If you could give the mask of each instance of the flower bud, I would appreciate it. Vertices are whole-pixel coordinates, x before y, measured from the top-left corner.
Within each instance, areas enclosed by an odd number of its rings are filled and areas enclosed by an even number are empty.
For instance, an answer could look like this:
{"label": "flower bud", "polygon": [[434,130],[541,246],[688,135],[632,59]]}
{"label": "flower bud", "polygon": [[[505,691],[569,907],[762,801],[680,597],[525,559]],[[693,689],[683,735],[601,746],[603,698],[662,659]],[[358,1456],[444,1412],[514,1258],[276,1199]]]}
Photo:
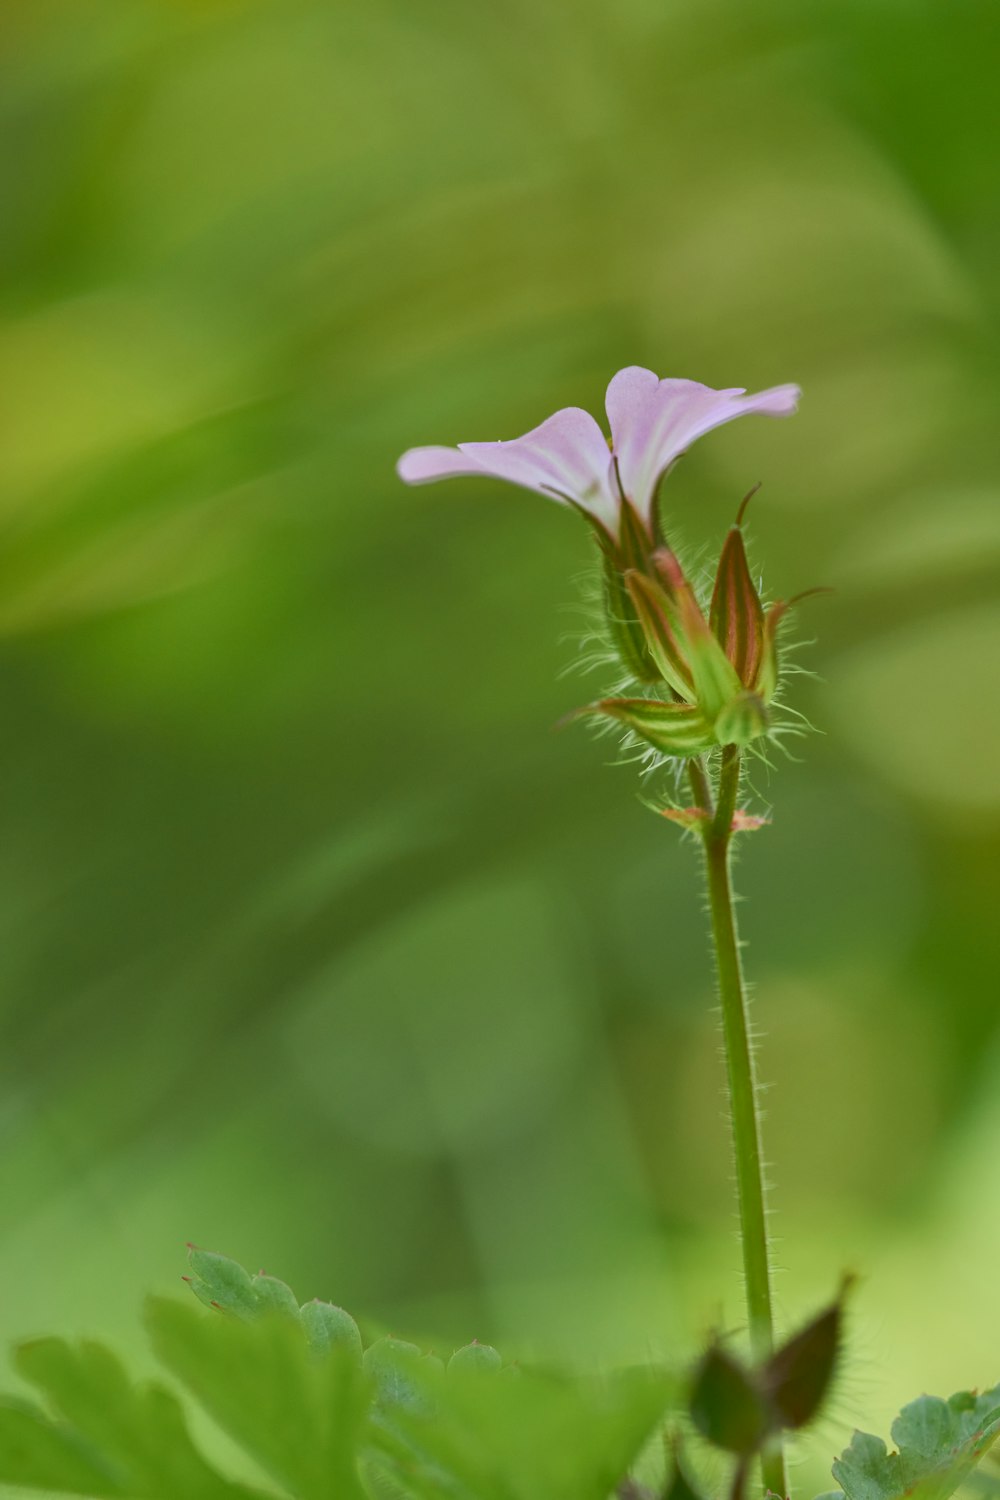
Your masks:
{"label": "flower bud", "polygon": [[763,1384],[775,1414],[783,1427],[794,1430],[804,1427],[816,1416],[833,1380],[842,1341],[844,1301],[852,1281],[847,1277],[836,1300],[775,1352],[762,1371]]}
{"label": "flower bud", "polygon": [[710,610],[710,626],[743,685],[749,689],[755,686],[764,645],[764,610],[749,571],[741,527],[737,524],[731,528],[724,544],[718,565]]}
{"label": "flower bud", "polygon": [[746,1458],[758,1451],[767,1436],[770,1423],[767,1405],[750,1372],[716,1342],[708,1350],[698,1366],[689,1399],[689,1411],[695,1426],[711,1444]]}

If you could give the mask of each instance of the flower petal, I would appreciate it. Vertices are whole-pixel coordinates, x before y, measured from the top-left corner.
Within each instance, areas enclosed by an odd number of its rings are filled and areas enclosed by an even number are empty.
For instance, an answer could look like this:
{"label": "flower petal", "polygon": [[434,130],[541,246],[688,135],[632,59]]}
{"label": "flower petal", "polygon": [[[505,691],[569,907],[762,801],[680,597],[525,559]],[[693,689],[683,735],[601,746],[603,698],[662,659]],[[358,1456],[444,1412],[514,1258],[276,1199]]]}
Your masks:
{"label": "flower petal", "polygon": [[409,484],[422,484],[450,477],[481,475],[483,471],[480,465],[465,457],[458,449],[445,446],[427,446],[408,450],[399,459],[396,466],[399,477]]}
{"label": "flower petal", "polygon": [[606,439],[594,417],[579,408],[567,408],[559,411],[524,436],[509,441],[464,443],[459,446],[463,455],[476,461],[482,471],[577,505],[590,512],[613,534],[617,529],[618,500],[611,476],[611,459]]}
{"label": "flower petal", "polygon": [[669,466],[702,434],[742,415],[755,412],[778,416],[794,413],[800,392],[798,385],[782,385],[747,397],[744,388],[714,389],[694,381],[679,379],[659,380],[653,372],[639,367],[627,367],[614,375],[607,392],[606,404],[613,437],[613,448],[625,494],[648,521],[658,481]]}

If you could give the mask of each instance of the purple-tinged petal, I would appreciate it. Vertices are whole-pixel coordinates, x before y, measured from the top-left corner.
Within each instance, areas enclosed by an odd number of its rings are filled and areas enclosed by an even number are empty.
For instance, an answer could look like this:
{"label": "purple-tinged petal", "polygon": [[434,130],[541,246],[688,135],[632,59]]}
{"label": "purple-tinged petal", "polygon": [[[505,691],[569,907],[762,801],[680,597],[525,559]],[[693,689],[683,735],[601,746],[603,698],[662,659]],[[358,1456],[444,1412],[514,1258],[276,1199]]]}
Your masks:
{"label": "purple-tinged petal", "polygon": [[593,416],[577,407],[562,409],[524,436],[508,441],[462,443],[456,448],[438,446],[410,449],[397,463],[397,472],[405,482],[419,484],[450,477],[489,475],[534,490],[562,502],[575,505],[587,511],[614,537],[618,519],[618,492],[613,476],[608,443]]}
{"label": "purple-tinged petal", "polygon": [[410,449],[401,456],[396,465],[399,477],[409,484],[421,484],[451,477],[482,475],[483,470],[478,464],[464,456],[458,449],[445,446],[427,446]]}
{"label": "purple-tinged petal", "polygon": [[624,492],[648,522],[658,481],[671,464],[702,434],[742,415],[757,412],[776,416],[791,415],[796,409],[800,389],[794,385],[779,386],[747,397],[744,388],[713,389],[694,381],[679,379],[659,380],[651,370],[630,366],[614,376],[608,388],[606,403],[613,439],[613,448]]}
{"label": "purple-tinged petal", "polygon": [[484,472],[577,505],[590,512],[613,534],[617,526],[618,501],[612,478],[610,455],[607,442],[598,424],[590,414],[578,408],[567,408],[559,411],[524,436],[509,441],[464,443],[459,445],[462,453],[476,462]]}

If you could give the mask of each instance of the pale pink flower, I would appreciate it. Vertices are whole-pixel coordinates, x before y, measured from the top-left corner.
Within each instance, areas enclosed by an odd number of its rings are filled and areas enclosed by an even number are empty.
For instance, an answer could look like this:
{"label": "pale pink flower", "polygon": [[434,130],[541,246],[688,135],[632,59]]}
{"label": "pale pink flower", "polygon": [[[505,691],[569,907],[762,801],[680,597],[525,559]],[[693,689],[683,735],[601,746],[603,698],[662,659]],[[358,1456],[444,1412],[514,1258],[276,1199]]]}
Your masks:
{"label": "pale pink flower", "polygon": [[397,471],[406,483],[417,484],[455,476],[493,476],[536,491],[588,513],[614,541],[618,539],[622,501],[627,500],[651,534],[653,529],[652,506],[660,479],[694,441],[708,431],[750,412],[785,417],[796,410],[800,387],[789,383],[749,396],[742,387],[717,390],[688,379],[659,379],[652,371],[632,365],[616,373],[607,389],[606,406],[612,436],[610,446],[595,418],[578,407],[562,409],[524,436],[508,441],[460,443],[456,448],[439,446],[410,449],[398,460]]}

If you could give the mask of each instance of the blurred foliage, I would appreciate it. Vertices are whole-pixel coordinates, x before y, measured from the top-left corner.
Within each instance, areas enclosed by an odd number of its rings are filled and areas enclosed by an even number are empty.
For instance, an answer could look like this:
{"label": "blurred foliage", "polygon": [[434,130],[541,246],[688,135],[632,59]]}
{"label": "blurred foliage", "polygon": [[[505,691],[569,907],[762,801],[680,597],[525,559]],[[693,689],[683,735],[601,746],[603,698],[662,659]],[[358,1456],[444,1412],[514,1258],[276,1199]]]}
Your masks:
{"label": "blurred foliage", "polygon": [[[775,595],[826,582],[800,703],[824,734],[757,791],[775,813],[740,869],[767,1080],[784,1321],[792,1327],[850,1259],[867,1274],[856,1312],[856,1385],[844,1385],[840,1420],[890,1418],[899,1388],[949,1388],[994,1374],[1000,1038],[996,1012],[1000,703],[992,684],[1000,635],[995,409],[1000,391],[996,80],[1000,43],[993,0],[617,0],[7,0],[0,22],[0,671],[3,685],[1,1267],[6,1287],[0,1335],[134,1329],[131,1307],[149,1282],[171,1282],[177,1243],[193,1236],[275,1264],[398,1327],[602,1358],[639,1357],[740,1312],[708,965],[690,851],[633,800],[634,784],[578,732],[548,733],[588,686],[556,675],[575,655],[574,577],[593,562],[585,530],[553,505],[483,482],[409,493],[394,480],[394,456],[412,443],[515,435],[563,403],[599,409],[607,377],[628,362],[722,386],[802,382],[803,412],[789,424],[739,423],[697,448],[668,482],[669,532],[695,548],[719,542],[750,482],[765,479],[751,515],[755,559]],[[817,1445],[817,1486],[839,1434]]]}
{"label": "blurred foliage", "polygon": [[[161,1382],[132,1382],[114,1355],[98,1342],[47,1338],[26,1342],[16,1349],[17,1368],[42,1402],[0,1396],[0,1478],[26,1491],[146,1500],[265,1500],[279,1491],[298,1500],[438,1500],[444,1495],[463,1500],[604,1500],[643,1452],[674,1394],[674,1381],[660,1370],[635,1369],[597,1380],[502,1365],[496,1350],[490,1365],[462,1358],[487,1345],[457,1350],[447,1365],[410,1344],[383,1336],[361,1353],[361,1343],[317,1346],[306,1313],[329,1304],[298,1305],[289,1288],[270,1277],[271,1290],[261,1303],[210,1315],[166,1298],[148,1298],[145,1322],[159,1362],[216,1422],[216,1447],[221,1433],[231,1439],[236,1467],[254,1481],[267,1480],[268,1491],[230,1480],[204,1459],[191,1439],[176,1397]],[[255,1279],[225,1257],[195,1251],[190,1260],[227,1309],[234,1286],[249,1294]],[[283,1286],[284,1302],[273,1297],[275,1286]]]}
{"label": "blurred foliage", "polygon": [[[287,1284],[264,1274],[253,1276],[228,1257],[189,1246],[190,1286],[212,1314],[161,1296],[146,1299],[145,1324],[159,1364],[210,1418],[212,1458],[221,1449],[222,1464],[205,1461],[171,1387],[161,1380],[134,1382],[105,1344],[48,1337],[24,1342],[15,1348],[15,1365],[34,1398],[0,1395],[0,1483],[14,1487],[6,1492],[148,1500],[267,1500],[273,1483],[294,1500],[536,1500],[540,1494],[555,1500],[699,1500],[680,1462],[684,1421],[731,1458],[723,1494],[750,1494],[749,1467],[770,1433],[812,1422],[837,1364],[842,1298],[823,1311],[755,1371],[745,1368],[715,1340],[683,1385],[671,1371],[649,1365],[595,1377],[505,1363],[497,1349],[476,1342],[456,1350],[447,1362],[391,1335],[374,1338],[365,1349],[357,1323],[342,1309],[316,1299],[301,1306]],[[820,1500],[947,1500],[991,1450],[1000,1432],[999,1387],[981,1394],[962,1390],[947,1400],[924,1395],[905,1407],[892,1425],[893,1453],[875,1436],[858,1430],[832,1470],[842,1489]]]}

